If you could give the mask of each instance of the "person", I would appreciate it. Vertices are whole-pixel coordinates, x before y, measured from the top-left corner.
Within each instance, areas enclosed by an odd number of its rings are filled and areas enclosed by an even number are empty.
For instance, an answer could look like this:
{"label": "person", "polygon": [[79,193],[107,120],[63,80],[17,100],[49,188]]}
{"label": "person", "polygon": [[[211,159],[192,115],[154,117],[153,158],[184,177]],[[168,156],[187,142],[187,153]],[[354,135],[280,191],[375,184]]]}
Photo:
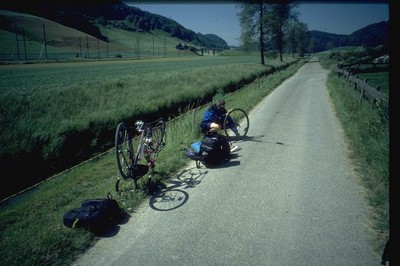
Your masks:
{"label": "person", "polygon": [[[222,129],[223,129],[223,125],[225,117],[227,113],[225,106],[225,102],[223,99],[219,99],[213,105],[209,107],[203,115],[200,126],[201,130],[204,134],[215,133]],[[227,125],[234,132],[236,136],[240,136],[236,125],[232,118],[228,116],[227,121]],[[238,150],[240,148],[237,146],[231,147],[231,152]]]}
{"label": "person", "polygon": [[[202,132],[206,134],[209,133],[217,132],[222,129],[223,129],[223,124],[227,111],[225,107],[225,102],[223,99],[219,99],[216,103],[209,107],[203,115],[200,126],[202,130]],[[227,122],[227,126],[231,128],[234,133],[235,133],[237,137],[239,134],[236,125],[230,116],[229,118],[228,116]]]}

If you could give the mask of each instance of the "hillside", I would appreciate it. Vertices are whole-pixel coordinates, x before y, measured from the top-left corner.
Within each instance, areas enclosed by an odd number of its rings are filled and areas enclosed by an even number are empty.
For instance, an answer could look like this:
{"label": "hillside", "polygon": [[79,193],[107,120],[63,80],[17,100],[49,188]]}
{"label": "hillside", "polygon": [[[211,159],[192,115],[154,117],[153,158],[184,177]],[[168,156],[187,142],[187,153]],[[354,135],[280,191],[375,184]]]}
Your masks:
{"label": "hillside", "polygon": [[95,3],[91,2],[77,2],[63,1],[45,2],[41,0],[34,0],[28,5],[19,0],[14,1],[2,2],[0,5],[0,9],[4,9],[33,15],[44,18],[78,30],[88,34],[103,41],[108,41],[108,36],[101,31],[102,27],[114,28],[137,33],[153,33],[158,31],[162,31],[184,43],[189,43],[195,46],[210,48],[229,49],[227,42],[214,34],[207,34],[197,33],[182,26],[174,20],[133,7],[127,5],[121,1],[117,0],[99,1]]}
{"label": "hillside", "polygon": [[329,33],[318,31],[309,31],[308,33],[309,39],[313,49],[313,52],[319,52],[328,50],[336,47],[351,46],[356,46],[373,47],[382,46],[388,49],[389,27],[389,21],[383,21],[378,23],[372,24],[365,27],[356,31],[349,35],[341,35]]}

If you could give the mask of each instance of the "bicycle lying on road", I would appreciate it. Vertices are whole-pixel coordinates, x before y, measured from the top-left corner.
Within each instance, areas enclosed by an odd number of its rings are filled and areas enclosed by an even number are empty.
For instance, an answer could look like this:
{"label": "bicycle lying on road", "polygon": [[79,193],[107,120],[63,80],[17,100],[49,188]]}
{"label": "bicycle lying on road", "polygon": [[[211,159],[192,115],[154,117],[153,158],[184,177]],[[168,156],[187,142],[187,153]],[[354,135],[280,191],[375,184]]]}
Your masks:
{"label": "bicycle lying on road", "polygon": [[[135,191],[137,188],[137,181],[150,171],[150,176],[154,173],[154,169],[157,155],[166,146],[166,125],[162,118],[152,122],[146,123],[141,120],[136,121],[134,127],[130,127],[124,122],[119,123],[116,129],[115,138],[115,145],[117,164],[120,175],[122,179],[118,176],[115,186],[117,192],[121,191],[121,187],[129,186],[133,182]],[[140,133],[139,137],[134,138],[134,133]],[[121,180],[124,183],[130,183],[128,184],[121,184]]]}

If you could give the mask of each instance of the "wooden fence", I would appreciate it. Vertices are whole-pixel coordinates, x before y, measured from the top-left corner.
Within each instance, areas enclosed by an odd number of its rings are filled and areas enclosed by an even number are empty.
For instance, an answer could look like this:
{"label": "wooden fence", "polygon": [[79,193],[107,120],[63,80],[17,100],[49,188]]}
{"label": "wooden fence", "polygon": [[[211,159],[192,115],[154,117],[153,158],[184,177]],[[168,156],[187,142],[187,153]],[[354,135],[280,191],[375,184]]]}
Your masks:
{"label": "wooden fence", "polygon": [[353,85],[354,89],[360,91],[360,96],[359,101],[364,99],[370,102],[372,107],[377,107],[382,106],[382,103],[386,105],[384,113],[385,118],[389,120],[389,95],[386,99],[384,94],[380,91],[380,87],[374,87],[368,84],[366,80],[358,79],[358,75],[352,75],[352,72],[343,68],[350,66],[348,65],[344,65],[338,64],[336,68],[336,73],[340,76],[345,78],[349,84]]}

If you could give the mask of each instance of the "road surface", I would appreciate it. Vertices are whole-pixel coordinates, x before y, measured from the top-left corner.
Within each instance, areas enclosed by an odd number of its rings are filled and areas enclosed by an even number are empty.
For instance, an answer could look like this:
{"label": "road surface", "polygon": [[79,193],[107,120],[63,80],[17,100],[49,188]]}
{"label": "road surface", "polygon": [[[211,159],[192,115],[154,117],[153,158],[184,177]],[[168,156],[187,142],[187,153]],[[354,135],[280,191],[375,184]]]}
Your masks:
{"label": "road surface", "polygon": [[373,253],[371,246],[372,236],[368,228],[368,213],[362,187],[349,159],[343,132],[334,113],[325,84],[328,74],[317,61],[305,65],[294,76],[287,80],[249,113],[251,126],[246,141],[235,143],[242,148],[231,161],[216,169],[196,168],[194,162],[177,174],[168,193],[175,196],[175,201],[149,200],[134,213],[127,223],[121,225],[117,233],[110,237],[101,238],[94,247],[76,261],[75,265],[239,265],[361,265],[380,265],[379,255]]}

